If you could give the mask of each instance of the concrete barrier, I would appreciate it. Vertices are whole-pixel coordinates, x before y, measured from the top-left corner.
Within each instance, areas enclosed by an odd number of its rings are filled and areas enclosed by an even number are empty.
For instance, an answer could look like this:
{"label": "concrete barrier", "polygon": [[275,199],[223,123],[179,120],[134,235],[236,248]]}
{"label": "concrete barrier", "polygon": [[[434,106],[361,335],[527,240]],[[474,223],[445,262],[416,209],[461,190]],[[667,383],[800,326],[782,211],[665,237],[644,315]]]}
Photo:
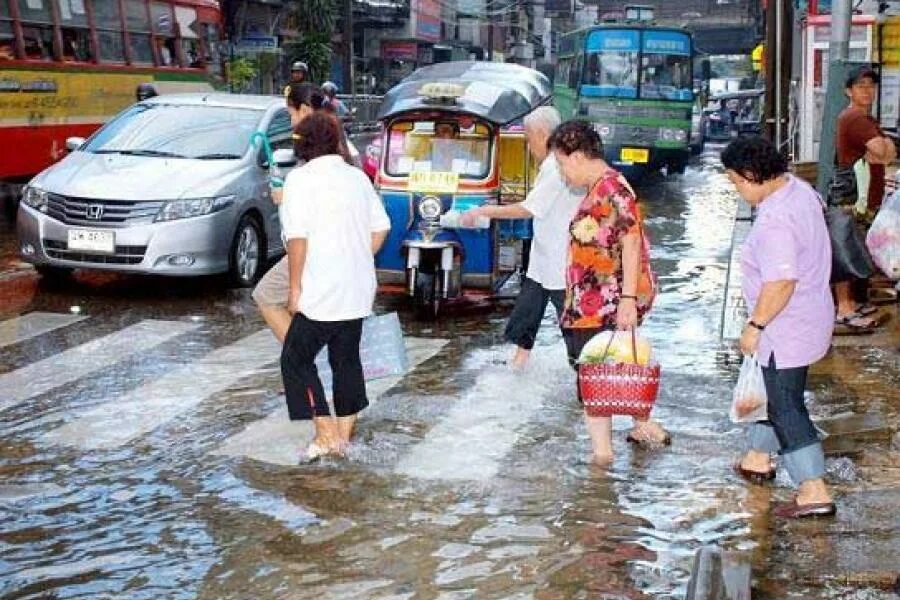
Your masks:
{"label": "concrete barrier", "polygon": [[749,561],[741,555],[724,552],[716,546],[706,546],[697,550],[685,600],[751,600],[751,592],[750,588],[751,570]]}

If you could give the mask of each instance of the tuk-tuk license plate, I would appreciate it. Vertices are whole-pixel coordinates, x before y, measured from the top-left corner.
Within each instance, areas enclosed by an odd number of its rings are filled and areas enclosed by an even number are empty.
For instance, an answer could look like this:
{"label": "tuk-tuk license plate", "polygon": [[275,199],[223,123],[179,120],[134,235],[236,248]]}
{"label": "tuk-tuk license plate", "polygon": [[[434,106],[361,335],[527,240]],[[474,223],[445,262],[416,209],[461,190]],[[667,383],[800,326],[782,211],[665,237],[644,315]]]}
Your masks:
{"label": "tuk-tuk license plate", "polygon": [[419,171],[414,171],[409,174],[408,186],[408,190],[414,192],[449,193],[454,193],[458,190],[459,182],[459,174],[455,172]]}
{"label": "tuk-tuk license plate", "polygon": [[68,231],[68,249],[86,251],[106,253],[112,254],[115,250],[115,239],[114,232],[109,231],[82,229],[73,229]]}
{"label": "tuk-tuk license plate", "polygon": [[649,150],[645,149],[626,148],[622,148],[620,152],[620,160],[629,163],[647,163],[649,160]]}

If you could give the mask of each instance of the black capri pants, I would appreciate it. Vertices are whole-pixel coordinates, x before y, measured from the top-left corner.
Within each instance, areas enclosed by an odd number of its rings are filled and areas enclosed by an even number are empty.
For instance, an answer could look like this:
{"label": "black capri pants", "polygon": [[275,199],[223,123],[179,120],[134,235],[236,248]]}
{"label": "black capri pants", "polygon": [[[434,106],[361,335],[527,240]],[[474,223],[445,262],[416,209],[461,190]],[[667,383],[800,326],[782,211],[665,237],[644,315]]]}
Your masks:
{"label": "black capri pants", "polygon": [[360,356],[360,343],[363,319],[336,321],[315,321],[298,312],[294,316],[287,334],[281,356],[281,366],[290,420],[305,420],[330,414],[323,386],[315,364],[315,358],[324,346],[328,346],[328,356],[333,375],[333,397],[336,417],[353,416],[368,406],[363,372]]}
{"label": "black capri pants", "polygon": [[527,350],[532,350],[548,302],[552,303],[559,317],[561,317],[565,298],[565,290],[547,290],[539,283],[526,277],[522,284],[521,289],[507,323],[504,336],[507,341]]}

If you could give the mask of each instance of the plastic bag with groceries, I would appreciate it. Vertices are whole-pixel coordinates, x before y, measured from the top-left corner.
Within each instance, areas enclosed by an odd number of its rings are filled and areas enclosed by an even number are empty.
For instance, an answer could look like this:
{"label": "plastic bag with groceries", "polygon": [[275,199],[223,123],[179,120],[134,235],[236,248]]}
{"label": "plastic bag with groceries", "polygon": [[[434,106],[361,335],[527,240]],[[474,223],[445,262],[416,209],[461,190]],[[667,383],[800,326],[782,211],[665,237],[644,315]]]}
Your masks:
{"label": "plastic bag with groceries", "polygon": [[762,370],[755,354],[744,356],[737,383],[734,389],[730,413],[731,421],[737,423],[763,421],[768,419],[767,406],[767,395]]}
{"label": "plastic bag with groceries", "polygon": [[900,280],[900,192],[894,192],[881,206],[866,236],[866,245],[875,264],[889,278],[893,280]]}

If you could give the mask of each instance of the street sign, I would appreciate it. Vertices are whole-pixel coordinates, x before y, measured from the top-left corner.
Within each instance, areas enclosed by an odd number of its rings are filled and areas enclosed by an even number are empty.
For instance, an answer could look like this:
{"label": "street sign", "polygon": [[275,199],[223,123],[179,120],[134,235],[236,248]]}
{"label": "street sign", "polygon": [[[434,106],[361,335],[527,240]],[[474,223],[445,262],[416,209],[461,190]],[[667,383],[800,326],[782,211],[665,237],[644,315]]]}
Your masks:
{"label": "street sign", "polygon": [[243,49],[250,49],[263,50],[268,49],[275,50],[278,46],[278,39],[274,36],[251,36],[242,38],[237,42],[237,47]]}

